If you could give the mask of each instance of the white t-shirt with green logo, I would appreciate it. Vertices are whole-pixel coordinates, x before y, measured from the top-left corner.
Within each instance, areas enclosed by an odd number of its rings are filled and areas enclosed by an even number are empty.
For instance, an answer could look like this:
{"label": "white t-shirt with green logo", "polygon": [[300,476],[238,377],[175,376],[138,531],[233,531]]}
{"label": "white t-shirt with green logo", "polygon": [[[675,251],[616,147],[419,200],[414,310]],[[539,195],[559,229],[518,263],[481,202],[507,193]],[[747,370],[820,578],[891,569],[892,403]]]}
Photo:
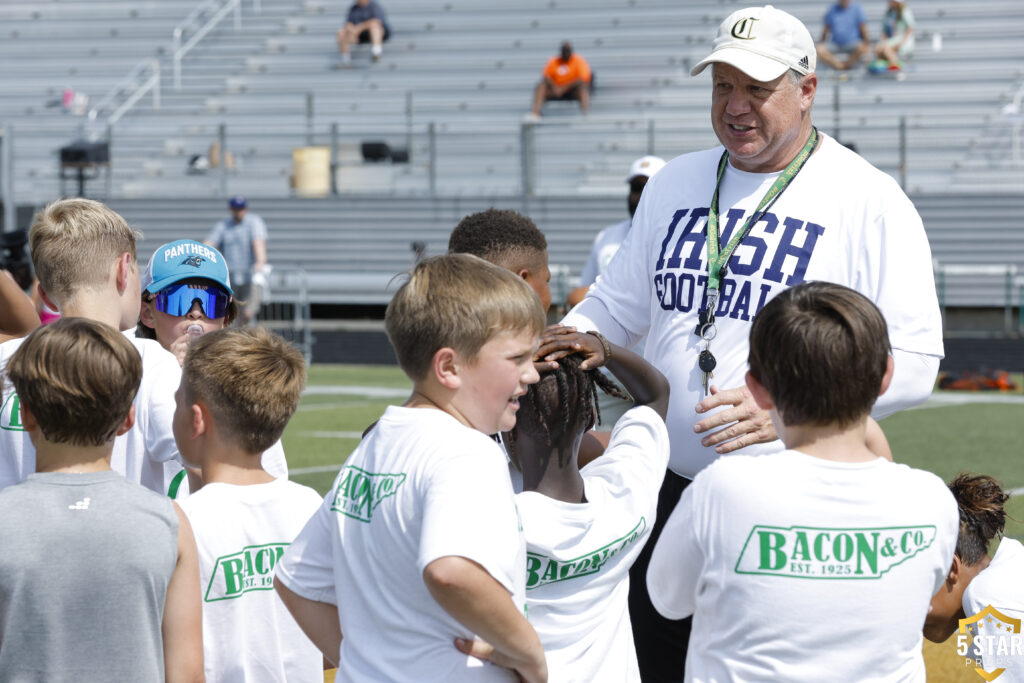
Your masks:
{"label": "white t-shirt with green logo", "polygon": [[193,527],[199,555],[203,621],[204,660],[207,680],[223,683],[306,681],[322,680],[323,659],[319,650],[304,634],[273,589],[274,568],[285,550],[324,500],[313,489],[280,478],[271,483],[241,486],[218,483],[208,484],[179,503]]}
{"label": "white t-shirt with green logo", "polygon": [[[154,340],[129,338],[141,356],[143,371],[141,384],[135,399],[135,425],[127,433],[116,438],[110,466],[128,479],[160,493],[166,494],[174,476],[181,469],[180,458],[171,427],[175,406],[174,395],[180,382],[181,370],[175,357]],[[35,450],[20,420],[20,402],[9,381],[4,380],[0,421],[0,488],[17,483],[35,471]],[[7,361],[24,340],[20,338],[0,344],[0,368],[6,367]]]}
{"label": "white t-shirt with green logo", "polygon": [[[1024,620],[1024,546],[1016,539],[1003,537],[989,565],[978,574],[968,585],[963,594],[962,603],[965,615],[970,619],[990,606],[1009,619]],[[984,627],[976,633],[988,636],[984,641],[975,638],[974,642],[978,650],[973,656],[981,658],[983,668],[988,671],[998,668],[1006,668],[999,678],[999,682],[1018,683],[1024,682],[1024,634],[1006,631],[1008,624],[995,615],[989,615],[993,619],[984,618],[988,631]]]}
{"label": "white t-shirt with green logo", "polygon": [[342,638],[337,680],[345,683],[391,681],[515,681],[511,672],[459,653],[453,645],[455,637],[474,637],[432,599],[421,577],[425,567],[438,558],[460,555],[477,563],[509,591],[510,600],[521,610],[525,608],[525,544],[503,452],[489,436],[467,427],[440,410],[391,406],[348,458],[325,501],[279,562],[276,575],[291,590],[306,599],[338,605]]}
{"label": "white t-shirt with green logo", "polygon": [[640,681],[628,610],[629,570],[648,539],[655,520],[659,490],[666,471],[669,454],[668,434],[664,421],[649,406],[630,409],[615,425],[607,451],[582,469],[587,503],[571,504],[531,491],[516,495],[527,541],[527,601],[531,624],[535,627],[545,649],[550,681],[613,682]]}
{"label": "white t-shirt with green logo", "polygon": [[766,456],[724,456],[702,471],[684,492],[654,550],[647,576],[650,597],[657,610],[671,620],[694,615],[686,663],[687,681],[738,680],[761,681],[891,680],[925,681],[921,630],[932,596],[944,581],[952,562],[959,525],[957,505],[945,484],[936,475],[879,459],[864,463],[834,463],[792,450]]}

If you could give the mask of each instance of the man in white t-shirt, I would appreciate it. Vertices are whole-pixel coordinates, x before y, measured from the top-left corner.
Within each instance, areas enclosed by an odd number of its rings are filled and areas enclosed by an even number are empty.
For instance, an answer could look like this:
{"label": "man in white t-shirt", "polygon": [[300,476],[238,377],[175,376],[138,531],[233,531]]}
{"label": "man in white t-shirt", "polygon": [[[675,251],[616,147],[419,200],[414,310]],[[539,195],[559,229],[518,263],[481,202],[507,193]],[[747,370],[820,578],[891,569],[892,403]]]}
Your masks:
{"label": "man in white t-shirt", "polygon": [[[476,681],[547,680],[547,671],[539,639],[525,617],[526,551],[503,452],[489,436],[514,427],[519,398],[538,377],[532,361],[545,320],[538,298],[522,277],[468,254],[451,254],[420,261],[387,307],[386,327],[400,364],[415,386],[411,398],[402,406],[390,406],[348,458],[325,501],[277,564],[275,586],[293,615],[328,660],[338,665],[337,682],[418,681]],[[489,654],[496,667],[472,655]]]}
{"label": "man in white t-shirt", "polygon": [[262,468],[261,456],[280,436],[297,408],[306,379],[305,359],[294,346],[262,328],[238,328],[210,333],[192,342],[186,354],[181,385],[176,393],[175,437],[185,462],[201,470],[204,486],[180,504],[193,528],[198,549],[203,613],[204,664],[207,680],[225,683],[311,681],[322,678],[323,660],[319,650],[301,629],[273,589],[274,566],[323,500],[310,488],[273,476]]}
{"label": "man in white t-shirt", "polygon": [[765,681],[880,680],[925,681],[921,631],[932,596],[944,582],[956,546],[959,518],[954,498],[938,476],[878,457],[871,441],[869,412],[876,398],[889,387],[893,370],[884,318],[872,302],[849,288],[825,282],[802,283],[777,295],[755,318],[751,331],[747,384],[759,407],[768,410],[787,450],[769,455],[723,457],[701,472],[684,492],[653,551],[647,577],[652,604],[670,620],[694,614],[685,670],[686,681]]}
{"label": "man in white t-shirt", "polygon": [[[139,316],[140,286],[135,244],[136,235],[123,218],[99,202],[83,199],[55,201],[37,214],[30,229],[30,244],[33,264],[44,301],[66,317],[86,317],[122,330],[133,329]],[[166,495],[177,473],[183,471],[171,429],[174,406],[173,396],[181,375],[176,359],[153,340],[130,338],[143,361],[143,380],[134,402],[136,417],[134,428],[116,438],[110,466],[126,478]],[[35,451],[21,422],[19,398],[8,383],[3,388],[3,406],[0,415],[0,488],[14,484],[35,471]],[[20,338],[0,344],[0,368],[22,342]]]}
{"label": "man in white t-shirt", "polygon": [[[672,450],[658,512],[671,510],[687,482],[720,455],[741,449],[750,455],[781,449],[767,412],[758,409],[744,385],[750,320],[776,294],[805,280],[824,280],[852,287],[879,305],[887,319],[896,371],[890,390],[874,405],[876,419],[927,400],[944,350],[928,240],[917,211],[895,181],[812,126],[811,112],[817,85],[814,42],[805,26],[791,15],[768,6],[735,11],[721,24],[712,52],[691,71],[695,75],[712,66],[711,124],[723,146],[674,158],[647,184],[627,238],[604,274],[562,323],[582,329],[597,329],[622,346],[646,334],[645,355],[673,385],[668,423]],[[675,626],[653,618],[645,595],[631,596],[631,610],[640,661],[665,662],[659,674],[644,675],[649,680],[677,680],[683,665],[683,650],[671,652],[672,642],[685,639],[685,625],[666,641],[660,635]],[[634,593],[643,583],[633,580]],[[643,557],[633,571],[642,571]]]}
{"label": "man in white t-shirt", "polygon": [[[523,491],[516,496],[527,543],[527,600],[530,620],[540,637],[547,658],[551,681],[622,682],[640,680],[628,609],[629,570],[649,537],[669,449],[664,419],[670,390],[664,377],[637,354],[606,342],[598,334],[575,334],[572,338],[554,337],[551,345],[542,344],[538,354],[544,357],[564,345],[580,344],[579,353],[558,359],[559,368],[545,373],[523,398],[516,428],[503,436],[510,456],[522,473]],[[580,469],[578,462],[580,441],[598,414],[594,387],[614,391],[622,399],[627,396],[595,368],[605,366],[637,402],[616,424],[604,454]]]}

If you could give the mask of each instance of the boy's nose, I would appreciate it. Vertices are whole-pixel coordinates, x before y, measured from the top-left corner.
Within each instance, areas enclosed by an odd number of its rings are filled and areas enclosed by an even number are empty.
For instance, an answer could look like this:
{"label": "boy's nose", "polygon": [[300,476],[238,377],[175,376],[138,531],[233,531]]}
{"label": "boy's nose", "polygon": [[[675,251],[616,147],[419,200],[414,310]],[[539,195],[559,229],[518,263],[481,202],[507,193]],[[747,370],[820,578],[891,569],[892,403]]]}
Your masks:
{"label": "boy's nose", "polygon": [[191,319],[200,319],[203,315],[202,307],[199,300],[194,300],[192,306],[189,311],[187,317]]}

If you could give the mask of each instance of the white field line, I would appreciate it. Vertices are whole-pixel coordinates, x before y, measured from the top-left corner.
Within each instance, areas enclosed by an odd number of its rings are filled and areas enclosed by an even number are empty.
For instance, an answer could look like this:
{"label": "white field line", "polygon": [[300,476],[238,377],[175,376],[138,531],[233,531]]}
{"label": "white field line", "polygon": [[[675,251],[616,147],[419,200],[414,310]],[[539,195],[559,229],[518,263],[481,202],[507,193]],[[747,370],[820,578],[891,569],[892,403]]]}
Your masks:
{"label": "white field line", "polygon": [[996,392],[978,392],[976,393],[935,393],[923,404],[909,409],[912,410],[920,410],[937,408],[956,405],[973,404],[1013,404],[1024,405],[1024,395],[1016,394],[1004,394]]}
{"label": "white field line", "polygon": [[326,386],[307,386],[302,395],[337,395],[360,396],[372,398],[400,398],[409,397],[412,388],[389,388],[365,386],[335,385]]}

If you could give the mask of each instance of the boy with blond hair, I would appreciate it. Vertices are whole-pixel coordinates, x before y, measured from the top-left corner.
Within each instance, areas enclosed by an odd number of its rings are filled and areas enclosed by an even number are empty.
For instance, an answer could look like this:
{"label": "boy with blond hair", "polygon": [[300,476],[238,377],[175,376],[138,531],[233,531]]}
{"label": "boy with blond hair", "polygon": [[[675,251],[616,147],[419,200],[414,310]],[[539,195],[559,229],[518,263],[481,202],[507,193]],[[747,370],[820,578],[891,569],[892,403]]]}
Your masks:
{"label": "boy with blond hair", "polygon": [[174,433],[185,463],[202,470],[204,487],[180,503],[193,525],[198,548],[203,606],[203,634],[206,676],[209,681],[310,681],[322,678],[323,660],[317,647],[306,637],[272,589],[275,563],[322,502],[321,496],[308,487],[274,477],[262,468],[260,455],[279,439],[296,408],[306,381],[305,358],[291,344],[261,328],[238,328],[212,332],[191,343],[186,354],[181,384],[175,395]]}
{"label": "boy with blond hair", "polygon": [[131,429],[137,413],[132,403],[143,372],[139,355],[128,340],[111,326],[81,318],[64,318],[29,335],[9,359],[4,373],[19,395],[21,421],[34,447],[34,471],[26,480],[0,491],[0,592],[0,681],[63,680],[71,674],[77,680],[166,681],[202,681],[202,637],[196,552],[189,523],[173,501],[125,480],[111,469],[110,461],[116,438]]}
{"label": "boy with blond hair", "polygon": [[546,681],[546,665],[538,637],[525,618],[525,549],[504,455],[489,435],[514,427],[519,398],[538,377],[532,361],[545,320],[536,295],[520,277],[471,255],[451,254],[421,261],[387,307],[386,329],[401,366],[413,382],[413,394],[404,406],[390,406],[343,466],[330,494],[278,564],[275,586],[297,620],[328,660],[338,665],[337,681],[472,681],[515,680],[513,673],[457,651],[455,641],[529,681]]}
{"label": "boy with blond hair", "polygon": [[[85,199],[65,199],[50,204],[36,215],[29,232],[31,254],[43,301],[66,317],[82,317],[106,324],[116,330],[131,330],[138,319],[141,295],[136,250],[136,234],[118,214],[99,202]],[[115,440],[110,467],[129,479],[161,493],[172,493],[185,476],[171,431],[174,392],[180,379],[180,370],[173,356],[153,340],[130,339],[142,359],[143,379],[135,400],[135,427]],[[19,394],[5,382],[0,420],[0,489],[21,481],[35,470],[35,451],[21,417]],[[23,340],[16,339],[0,344],[0,369],[4,366]]]}
{"label": "boy with blond hair", "polygon": [[719,459],[697,474],[666,523],[653,552],[646,578],[653,606],[669,620],[694,615],[684,680],[809,681],[842,680],[925,681],[921,631],[933,593],[942,585],[951,564],[959,527],[958,506],[938,476],[881,458],[866,440],[872,406],[891,383],[893,365],[884,317],[870,300],[850,288],[826,282],[810,282],[782,291],[757,314],[750,330],[748,387],[759,407],[768,412],[787,450],[760,456],[735,455]]}

